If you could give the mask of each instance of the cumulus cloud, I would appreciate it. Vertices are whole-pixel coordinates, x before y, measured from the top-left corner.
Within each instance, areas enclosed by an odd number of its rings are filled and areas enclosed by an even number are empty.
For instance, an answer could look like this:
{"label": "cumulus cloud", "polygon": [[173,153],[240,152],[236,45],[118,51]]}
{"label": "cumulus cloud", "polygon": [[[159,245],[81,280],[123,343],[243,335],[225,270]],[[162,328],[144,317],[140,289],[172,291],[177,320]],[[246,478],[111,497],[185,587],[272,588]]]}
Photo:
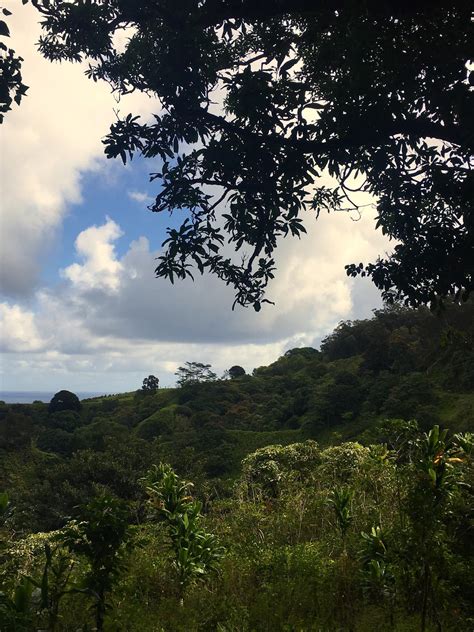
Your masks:
{"label": "cumulus cloud", "polygon": [[196,283],[189,280],[171,285],[168,281],[154,278],[155,259],[158,253],[150,251],[148,240],[144,237],[130,244],[129,249],[120,261],[120,291],[113,293],[102,291],[87,299],[88,307],[85,322],[88,329],[96,335],[139,340],[209,344],[268,344],[280,341],[311,341],[326,332],[341,319],[353,317],[354,289],[358,287],[357,316],[366,316],[377,303],[377,295],[370,284],[347,278],[343,269],[346,263],[374,257],[383,250],[384,240],[373,229],[373,212],[367,211],[360,222],[352,222],[347,215],[334,215],[308,224],[308,235],[300,240],[286,239],[280,245],[277,258],[278,270],[276,278],[268,290],[268,296],[277,303],[257,314],[251,309],[230,309],[233,299],[233,291],[214,277],[196,277]]}
{"label": "cumulus cloud", "polygon": [[118,291],[120,280],[119,276],[123,265],[117,260],[113,242],[123,235],[121,228],[108,217],[106,223],[101,226],[93,226],[81,232],[78,236],[75,243],[76,251],[84,260],[83,264],[75,263],[62,270],[61,274],[64,278],[69,279],[74,287],[86,290],[100,288],[105,290]]}
{"label": "cumulus cloud", "polygon": [[[289,348],[316,344],[342,319],[366,316],[380,302],[370,283],[347,278],[343,267],[345,263],[374,257],[384,249],[384,238],[373,230],[373,215],[368,211],[359,222],[352,222],[347,215],[333,215],[307,224],[309,233],[300,240],[286,238],[278,249],[278,275],[269,288],[269,297],[276,301],[276,306],[267,306],[258,314],[251,309],[238,308],[232,312],[233,291],[216,279],[206,276],[171,285],[167,280],[154,278],[155,257],[160,253],[151,251],[148,240],[144,237],[132,242],[123,256],[118,258],[114,245],[123,233],[117,223],[109,217],[102,225],[92,226],[80,233],[76,241],[76,254],[81,262],[74,262],[63,270],[63,286],[42,289],[36,296],[35,311],[24,312],[18,305],[7,305],[5,311],[11,324],[17,317],[16,343],[9,347],[11,352],[6,361],[10,371],[21,379],[25,354],[29,356],[29,367],[43,372],[45,362],[70,380],[89,391],[101,374],[111,390],[130,387],[145,373],[158,373],[163,384],[173,384],[173,369],[187,360],[197,360],[211,363],[219,373],[233,364],[240,364],[248,370],[272,361]],[[34,353],[48,348],[48,353]]]}
{"label": "cumulus cloud", "polygon": [[103,169],[105,164],[101,141],[114,118],[114,108],[129,109],[144,114],[149,108],[149,99],[142,95],[129,95],[118,105],[106,83],[95,84],[84,76],[84,67],[76,64],[53,64],[43,59],[34,47],[40,33],[38,12],[30,5],[22,6],[18,2],[9,21],[12,36],[10,45],[24,58],[23,79],[30,89],[20,105],[8,113],[2,126],[2,159],[0,167],[0,178],[2,190],[2,214],[0,228],[0,289],[8,296],[25,296],[31,293],[38,281],[41,264],[57,234],[58,229],[70,203],[78,203],[81,198],[81,174],[89,170]]}
{"label": "cumulus cloud", "polygon": [[28,311],[17,305],[10,305],[5,302],[0,304],[0,334],[1,348],[2,352],[12,352],[35,351],[42,349],[44,346],[44,341],[39,332],[35,322],[35,316],[32,311]]}

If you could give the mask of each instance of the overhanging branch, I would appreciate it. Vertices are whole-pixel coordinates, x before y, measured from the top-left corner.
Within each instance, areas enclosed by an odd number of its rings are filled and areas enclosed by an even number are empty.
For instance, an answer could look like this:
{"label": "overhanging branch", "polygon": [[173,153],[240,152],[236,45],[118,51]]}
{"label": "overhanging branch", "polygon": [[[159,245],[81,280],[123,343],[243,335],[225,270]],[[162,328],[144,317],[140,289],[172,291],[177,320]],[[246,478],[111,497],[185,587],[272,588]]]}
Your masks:
{"label": "overhanging branch", "polygon": [[[353,128],[363,130],[342,138],[336,138],[325,141],[291,139],[287,137],[274,135],[262,135],[242,127],[237,124],[222,117],[203,110],[199,110],[199,116],[212,123],[219,128],[237,135],[243,139],[257,141],[263,144],[269,144],[296,149],[305,154],[326,154],[332,151],[350,148],[376,145],[393,136],[400,134],[410,135],[419,138],[431,138],[447,142],[461,147],[465,146],[465,136],[459,128],[453,125],[445,126],[423,119],[418,119],[394,122],[382,128],[376,129],[371,128],[370,122],[361,121]],[[468,144],[467,148],[472,149]]]}

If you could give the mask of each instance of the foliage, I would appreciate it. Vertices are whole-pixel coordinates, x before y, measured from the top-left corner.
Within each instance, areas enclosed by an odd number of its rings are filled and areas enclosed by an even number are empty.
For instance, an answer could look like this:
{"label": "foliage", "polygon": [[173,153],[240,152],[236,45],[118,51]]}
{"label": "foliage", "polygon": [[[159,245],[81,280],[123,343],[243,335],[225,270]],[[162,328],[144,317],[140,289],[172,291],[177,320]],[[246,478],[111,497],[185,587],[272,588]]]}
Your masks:
{"label": "foliage", "polygon": [[111,438],[104,439],[103,451],[90,448],[77,450],[69,457],[63,457],[34,450],[16,456],[11,454],[7,463],[9,485],[12,490],[12,502],[15,508],[14,515],[14,528],[20,533],[62,528],[70,517],[78,517],[78,506],[84,504],[84,499],[91,498],[102,493],[126,500],[138,505],[141,494],[141,488],[137,481],[143,475],[156,458],[156,447],[132,435],[128,435],[127,440]]}
{"label": "foliage", "polygon": [[25,577],[21,583],[16,586],[13,596],[11,597],[0,591],[0,621],[2,628],[5,632],[28,632],[31,628],[31,601],[33,586]]}
{"label": "foliage", "polygon": [[[104,495],[127,505],[127,520],[134,524],[117,550],[118,567],[105,591],[106,627],[156,632],[156,627],[176,631],[290,629],[371,632],[375,629],[415,632],[442,629],[466,632],[472,628],[472,488],[474,483],[472,430],[474,405],[467,367],[471,357],[472,305],[469,301],[462,309],[448,304],[441,314],[395,307],[377,311],[372,319],[340,325],[318,350],[307,348],[290,350],[270,365],[242,378],[200,382],[139,397],[132,393],[83,401],[81,411],[47,412],[47,405],[0,405],[0,476],[9,501],[1,531],[0,570],[2,629],[46,629],[52,614],[58,629],[89,629],[97,612],[97,595],[88,590],[92,565],[87,554],[59,547],[62,532],[91,520],[79,507]],[[158,490],[146,496],[141,481],[154,462],[167,461],[171,490],[177,490],[174,500],[166,500],[168,511],[183,502],[172,517],[164,511],[163,477],[156,470],[149,480]],[[48,607],[40,609],[44,571],[48,575]],[[339,408],[336,392],[349,394],[346,409]],[[23,607],[18,611],[14,605],[17,588]],[[434,400],[431,423],[426,398]],[[63,552],[67,563],[55,577]],[[67,583],[68,561],[75,562]],[[45,545],[51,546],[51,563],[45,553]],[[399,418],[387,418],[389,406]],[[460,348],[467,363],[459,364]],[[102,537],[110,537],[104,525]]]}
{"label": "foliage", "polygon": [[329,501],[334,511],[337,525],[341,533],[342,538],[344,539],[353,520],[351,509],[354,491],[346,487],[344,488],[337,488],[332,491],[329,498]]}
{"label": "foliage", "polygon": [[309,440],[304,443],[292,444],[287,446],[275,445],[259,449],[244,459],[242,463],[243,478],[247,487],[247,492],[253,496],[257,493],[262,493],[266,496],[277,496],[283,483],[290,478],[307,478],[320,461],[320,452],[316,442]]}
{"label": "foliage", "polygon": [[148,391],[155,392],[159,387],[159,380],[156,376],[151,375],[146,378],[144,378],[142,388],[143,391]]}
{"label": "foliage", "polygon": [[8,542],[9,538],[8,526],[8,522],[12,515],[12,508],[8,493],[6,492],[0,492],[0,559],[3,554]]}
{"label": "foliage", "polygon": [[350,482],[356,475],[360,473],[363,467],[367,462],[370,457],[370,452],[368,448],[357,443],[353,442],[346,442],[338,446],[332,446],[323,451],[321,455],[321,471],[328,480],[335,480],[343,484]]}
{"label": "foliage", "polygon": [[8,494],[5,492],[0,492],[0,525],[2,528],[9,515],[10,511],[10,503]]}
{"label": "foliage", "polygon": [[57,629],[59,618],[59,607],[62,599],[70,590],[69,580],[74,563],[69,555],[58,543],[61,533],[57,531],[46,534],[32,534],[22,540],[10,542],[6,551],[6,556],[0,577],[3,585],[10,579],[12,585],[11,596],[4,592],[0,601],[0,620],[5,626],[5,630],[15,630],[32,629],[33,621],[42,621],[53,632]]}
{"label": "foliage", "polygon": [[[76,507],[102,491],[131,502],[135,511],[140,511],[142,489],[136,482],[154,462],[165,461],[203,490],[200,499],[228,496],[239,473],[241,460],[258,449],[273,444],[285,445],[311,438],[330,450],[321,450],[323,476],[338,486],[348,484],[367,467],[369,453],[359,444],[386,443],[389,449],[400,452],[400,458],[408,458],[403,444],[412,441],[418,430],[428,430],[433,423],[461,432],[471,430],[474,418],[474,399],[468,382],[470,372],[460,371],[458,338],[469,341],[473,333],[474,314],[471,301],[460,308],[448,305],[442,314],[396,307],[378,310],[372,319],[342,324],[324,341],[321,352],[311,348],[293,349],[268,366],[255,369],[254,374],[237,379],[196,382],[177,389],[161,389],[148,395],[125,394],[84,401],[80,412],[67,410],[48,414],[46,405],[0,405],[0,473],[3,488],[8,490],[15,510],[10,521],[19,534],[60,528],[77,513]],[[401,365],[399,349],[400,332],[410,333],[410,361]],[[287,467],[276,457],[278,477],[286,477]],[[466,341],[463,347],[467,367],[474,354]],[[263,492],[260,482],[249,483],[257,495]],[[262,494],[280,494],[269,484]],[[447,387],[448,375],[452,375],[455,385]],[[448,339],[445,331],[460,332]]]}
{"label": "foliage", "polygon": [[53,550],[48,542],[45,543],[45,562],[42,575],[38,581],[29,576],[28,579],[40,592],[39,611],[47,612],[47,617],[48,631],[55,632],[59,621],[59,613],[60,603],[63,597],[74,590],[70,581],[71,574],[73,570],[74,563],[67,551],[63,550],[57,545]]}
{"label": "foliage", "polygon": [[174,555],[174,564],[177,573],[181,600],[184,596],[185,590],[193,581],[205,579],[209,574],[217,571],[224,552],[217,539],[214,535],[205,531],[200,525],[202,504],[190,496],[190,490],[191,484],[181,480],[169,465],[161,464],[152,468],[144,480],[144,484],[149,498],[149,505],[165,523],[171,541],[171,545]]}
{"label": "foliage", "polygon": [[362,564],[362,575],[363,589],[366,595],[372,600],[389,600],[389,616],[393,626],[393,610],[395,579],[389,559],[385,534],[380,526],[373,526],[370,531],[361,533],[361,544],[360,557]]}
{"label": "foliage", "polygon": [[[363,212],[367,193],[376,198],[376,227],[396,242],[391,254],[367,265],[358,262],[347,266],[348,275],[369,275],[387,300],[403,297],[411,305],[426,304],[451,293],[460,301],[472,290],[472,198],[473,103],[472,74],[466,70],[472,34],[471,7],[467,0],[450,3],[369,2],[362,8],[356,0],[329,5],[304,0],[269,3],[185,0],[177,5],[169,0],[147,0],[140,3],[37,0],[43,23],[40,51],[51,61],[90,59],[89,78],[107,81],[118,96],[137,90],[156,98],[161,110],[148,122],[130,113],[114,123],[105,141],[106,156],[127,161],[135,155],[161,159],[161,166],[150,178],[160,180],[160,190],[150,209],[155,212],[185,210],[181,228],[170,228],[156,273],[171,280],[193,276],[192,268],[213,273],[236,290],[236,302],[260,310],[266,286],[275,274],[274,250],[283,237],[307,232],[302,221],[306,210],[314,217],[329,211]],[[130,34],[123,47],[116,46],[116,34],[126,28]],[[227,241],[236,249],[235,258],[228,257]],[[224,105],[216,111],[215,101]]]}
{"label": "foliage", "polygon": [[49,413],[55,413],[61,411],[81,411],[81,405],[80,401],[76,395],[66,390],[61,390],[54,395],[49,404],[48,409]]}
{"label": "foliage", "polygon": [[136,429],[136,434],[141,438],[149,441],[161,435],[171,433],[176,419],[176,405],[163,407],[139,423]]}
{"label": "foliage", "polygon": [[[148,494],[147,515],[142,514],[132,539],[137,547],[123,545],[123,507],[100,498],[90,503],[82,521],[72,523],[57,533],[29,535],[25,540],[9,543],[9,554],[2,563],[4,591],[0,606],[6,629],[44,629],[54,612],[59,629],[87,628],[89,621],[84,599],[96,601],[101,585],[107,584],[108,627],[156,631],[157,620],[162,630],[239,629],[327,629],[328,624],[344,631],[367,632],[378,629],[412,632],[436,629],[454,629],[467,632],[472,626],[472,606],[469,596],[470,543],[464,532],[471,499],[468,481],[472,479],[472,435],[459,433],[453,436],[436,427],[425,433],[406,423],[405,438],[389,449],[381,443],[364,448],[353,443],[321,449],[312,441],[286,446],[270,446],[247,457],[238,485],[228,498],[208,500],[205,507],[191,496],[191,486],[168,465],[153,467],[142,481]],[[250,478],[260,485],[266,481],[265,463],[273,462],[280,471],[278,496],[263,494],[242,494]],[[65,542],[74,552],[74,565],[68,577],[72,557],[65,552],[65,572],[58,574],[59,584],[52,569],[61,567],[58,544]],[[112,578],[104,576],[112,558]],[[46,609],[40,605],[43,597],[50,596]],[[127,549],[127,567],[122,563]],[[49,545],[52,556],[44,553]],[[27,584],[20,578],[30,576]]]}
{"label": "foliage", "polygon": [[177,377],[177,385],[181,387],[188,385],[192,385],[201,382],[207,382],[215,380],[217,376],[211,369],[211,365],[197,362],[186,362],[184,367],[179,367],[175,374]]}
{"label": "foliage", "polygon": [[92,500],[82,508],[84,519],[80,521],[71,523],[64,529],[62,542],[74,553],[83,555],[89,563],[89,568],[83,580],[83,590],[92,596],[95,602],[94,607],[97,630],[103,630],[104,622],[107,606],[107,597],[114,585],[118,580],[124,568],[124,547],[129,537],[129,513],[124,503],[113,498],[103,495]]}
{"label": "foliage", "polygon": [[[4,115],[12,109],[13,101],[19,106],[22,99],[26,94],[28,87],[24,84],[21,72],[23,58],[17,56],[14,50],[10,48],[2,41],[0,43],[0,124],[3,123]],[[10,31],[6,22],[2,19],[0,22],[0,37],[10,37]],[[4,17],[12,14],[7,8],[0,7],[0,10]],[[26,4],[29,0],[22,0],[22,4]]]}
{"label": "foliage", "polygon": [[30,444],[34,432],[32,421],[30,417],[19,412],[9,411],[4,418],[0,420],[0,448],[8,450],[24,448]]}
{"label": "foliage", "polygon": [[54,412],[49,415],[47,423],[50,428],[63,430],[68,432],[72,432],[81,425],[81,419],[80,414],[75,410],[66,409]]}
{"label": "foliage", "polygon": [[233,365],[228,371],[229,377],[232,379],[236,379],[245,375],[246,375],[245,369],[238,365]]}

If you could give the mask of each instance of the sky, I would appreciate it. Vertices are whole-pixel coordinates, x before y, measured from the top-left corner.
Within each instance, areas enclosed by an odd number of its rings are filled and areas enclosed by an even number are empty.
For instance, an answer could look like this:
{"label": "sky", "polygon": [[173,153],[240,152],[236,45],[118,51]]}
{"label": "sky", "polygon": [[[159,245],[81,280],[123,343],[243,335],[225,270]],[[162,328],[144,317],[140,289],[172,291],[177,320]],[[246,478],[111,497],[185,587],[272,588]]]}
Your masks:
{"label": "sky", "polygon": [[316,346],[342,320],[370,317],[373,309],[382,306],[378,292],[368,280],[347,278],[344,264],[372,260],[390,249],[382,235],[374,229],[374,209],[366,207],[359,222],[344,212],[319,217],[318,222],[308,214],[304,219],[308,234],[300,240],[290,237],[281,242],[276,257],[278,271],[266,294],[276,305],[265,306],[260,313],[238,307],[232,312],[233,291],[209,275],[173,285],[153,275],[166,228],[179,222],[179,216],[155,215],[146,209],[160,186],[149,182],[148,174],[159,169],[159,162],[139,159],[124,167],[120,161],[105,160],[101,141],[117,114],[136,113],[146,118],[159,107],[155,100],[139,94],[128,95],[118,103],[106,84],[94,83],[84,76],[84,66],[69,64],[50,64],[34,48],[40,32],[34,8],[10,1],[5,2],[15,12],[9,19],[12,46],[23,58],[23,80],[29,87],[27,97],[7,115],[1,128],[0,177],[1,190],[0,241],[0,390],[124,392],[139,388],[145,376],[155,374],[163,387],[175,384],[174,370],[188,360],[210,363],[218,374],[236,363],[248,370],[273,362],[288,349],[300,346]]}

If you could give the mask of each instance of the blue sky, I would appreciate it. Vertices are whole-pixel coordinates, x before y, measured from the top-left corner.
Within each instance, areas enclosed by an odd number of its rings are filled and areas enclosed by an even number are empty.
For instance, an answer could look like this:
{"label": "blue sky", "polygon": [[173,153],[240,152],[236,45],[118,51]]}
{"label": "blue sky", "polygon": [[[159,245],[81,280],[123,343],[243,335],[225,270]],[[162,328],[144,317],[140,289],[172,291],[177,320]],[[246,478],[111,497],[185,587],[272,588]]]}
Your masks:
{"label": "blue sky", "polygon": [[7,117],[2,129],[0,256],[0,316],[2,355],[0,369],[0,390],[58,390],[118,392],[138,388],[144,376],[152,373],[159,376],[163,385],[174,383],[174,370],[186,360],[208,361],[218,373],[237,363],[249,370],[271,362],[290,347],[316,345],[340,320],[368,317],[381,300],[369,281],[347,279],[343,264],[371,260],[388,249],[384,238],[374,230],[373,210],[368,207],[359,223],[344,214],[305,219],[308,233],[301,241],[286,238],[277,251],[278,274],[268,291],[275,304],[257,314],[252,310],[231,310],[234,292],[214,278],[205,277],[172,286],[167,281],[154,279],[155,259],[168,226],[179,224],[183,215],[153,214],[145,208],[157,191],[158,183],[149,183],[149,174],[160,166],[138,158],[126,166],[104,158],[101,140],[115,118],[114,110],[137,113],[145,117],[158,110],[160,105],[143,95],[134,94],[117,104],[106,85],[87,81],[80,66],[67,64],[53,65],[40,58],[33,45],[39,33],[34,9],[15,5],[11,23],[14,47],[24,56],[24,79],[30,86],[27,99]]}
{"label": "blue sky", "polygon": [[146,234],[152,250],[158,250],[166,237],[166,232],[169,227],[178,227],[182,219],[182,213],[177,212],[172,215],[152,212],[147,208],[160,189],[158,181],[150,182],[149,174],[160,168],[158,161],[144,160],[141,156],[136,156],[125,166],[120,160],[108,161],[101,170],[82,173],[80,183],[82,198],[79,203],[71,204],[59,229],[60,233],[57,237],[42,270],[42,282],[53,283],[58,280],[58,270],[70,264],[75,241],[79,233],[94,224],[104,223],[107,216],[119,224],[124,234],[114,243],[118,256],[124,256],[130,242]]}
{"label": "blue sky", "polygon": [[126,251],[130,239],[136,239],[144,234],[148,235],[151,244],[158,249],[163,239],[170,218],[152,213],[147,208],[148,200],[140,201],[131,197],[128,193],[139,192],[145,195],[152,195],[152,186],[148,184],[144,161],[139,158],[133,161],[133,165],[124,166],[116,160],[109,175],[104,175],[104,171],[88,172],[81,176],[82,201],[76,204],[71,204],[60,228],[61,234],[56,240],[43,270],[43,281],[51,283],[58,280],[58,270],[70,264],[75,241],[79,233],[94,224],[105,222],[107,215],[122,226],[124,235],[115,242],[118,255],[123,255]]}

